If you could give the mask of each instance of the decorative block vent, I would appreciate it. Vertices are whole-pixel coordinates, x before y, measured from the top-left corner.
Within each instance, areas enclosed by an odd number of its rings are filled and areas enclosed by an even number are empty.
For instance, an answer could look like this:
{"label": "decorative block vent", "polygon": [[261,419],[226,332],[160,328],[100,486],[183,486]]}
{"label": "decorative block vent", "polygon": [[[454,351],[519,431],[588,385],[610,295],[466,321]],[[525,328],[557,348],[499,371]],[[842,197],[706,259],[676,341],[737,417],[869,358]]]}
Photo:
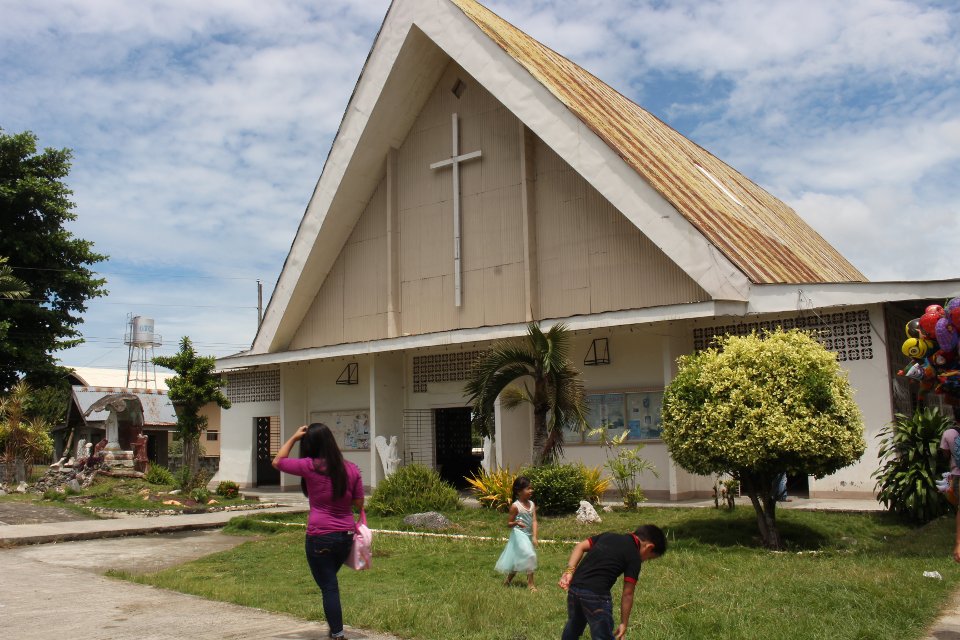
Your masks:
{"label": "decorative block vent", "polygon": [[224,374],[228,384],[223,390],[228,399],[233,403],[280,401],[280,379],[279,370],[268,371],[237,372]]}
{"label": "decorative block vent", "polygon": [[868,310],[863,309],[839,312],[772,319],[763,321],[695,328],[693,332],[695,350],[700,351],[709,347],[715,337],[721,337],[726,334],[744,336],[756,331],[773,330],[780,325],[785,331],[796,328],[808,331],[827,349],[837,354],[838,361],[870,360],[874,358],[873,339]]}
{"label": "decorative block vent", "polygon": [[418,394],[427,392],[427,383],[455,382],[465,380],[473,363],[480,354],[480,351],[448,353],[413,357],[413,391]]}

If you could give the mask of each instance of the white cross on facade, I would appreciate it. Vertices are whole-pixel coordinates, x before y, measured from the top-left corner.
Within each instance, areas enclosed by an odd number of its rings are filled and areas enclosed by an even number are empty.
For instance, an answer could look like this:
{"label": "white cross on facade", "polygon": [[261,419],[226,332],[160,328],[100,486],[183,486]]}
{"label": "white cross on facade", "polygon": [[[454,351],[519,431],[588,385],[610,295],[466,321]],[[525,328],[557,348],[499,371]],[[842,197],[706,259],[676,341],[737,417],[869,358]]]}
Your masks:
{"label": "white cross on facade", "polygon": [[452,167],[453,185],[453,219],[454,241],[454,263],[455,307],[462,307],[461,244],[460,217],[460,191],[459,164],[482,156],[480,150],[459,155],[458,114],[452,113],[452,154],[450,158],[430,164],[430,169],[440,169],[448,166]]}

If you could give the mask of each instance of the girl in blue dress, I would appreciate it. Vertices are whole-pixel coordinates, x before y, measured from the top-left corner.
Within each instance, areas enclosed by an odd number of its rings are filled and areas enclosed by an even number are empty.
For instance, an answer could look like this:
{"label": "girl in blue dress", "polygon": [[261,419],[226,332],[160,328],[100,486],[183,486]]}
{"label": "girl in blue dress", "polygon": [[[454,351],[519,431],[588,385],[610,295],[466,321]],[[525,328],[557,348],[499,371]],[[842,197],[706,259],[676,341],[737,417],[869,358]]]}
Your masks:
{"label": "girl in blue dress", "polygon": [[514,502],[510,506],[507,524],[512,530],[507,544],[495,566],[498,572],[506,574],[505,586],[509,586],[517,573],[527,573],[527,587],[532,591],[537,591],[534,581],[534,573],[537,567],[537,557],[535,548],[538,544],[538,528],[535,505],[531,499],[533,492],[529,479],[524,476],[518,476],[513,484],[512,490]]}

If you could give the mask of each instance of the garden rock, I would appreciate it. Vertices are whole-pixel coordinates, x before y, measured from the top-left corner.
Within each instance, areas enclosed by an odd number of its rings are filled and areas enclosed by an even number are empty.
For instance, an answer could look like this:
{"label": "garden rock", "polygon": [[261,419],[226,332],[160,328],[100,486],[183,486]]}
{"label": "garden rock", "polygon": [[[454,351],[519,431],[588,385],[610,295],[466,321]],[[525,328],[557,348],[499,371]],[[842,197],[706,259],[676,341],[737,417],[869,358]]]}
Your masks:
{"label": "garden rock", "polygon": [[449,528],[453,525],[446,517],[439,513],[431,511],[429,512],[413,514],[405,517],[403,521],[406,525],[432,530],[441,530]]}
{"label": "garden rock", "polygon": [[17,485],[16,491],[18,493],[26,493],[27,491],[28,486],[26,482],[22,481]]}
{"label": "garden rock", "polygon": [[609,505],[605,505],[602,510],[607,513],[609,513],[613,512],[613,508]]}
{"label": "garden rock", "polygon": [[581,501],[577,511],[576,520],[581,525],[586,524],[601,523],[602,521],[595,509],[588,501]]}
{"label": "garden rock", "polygon": [[76,493],[80,493],[82,489],[80,484],[75,477],[66,483],[66,489]]}

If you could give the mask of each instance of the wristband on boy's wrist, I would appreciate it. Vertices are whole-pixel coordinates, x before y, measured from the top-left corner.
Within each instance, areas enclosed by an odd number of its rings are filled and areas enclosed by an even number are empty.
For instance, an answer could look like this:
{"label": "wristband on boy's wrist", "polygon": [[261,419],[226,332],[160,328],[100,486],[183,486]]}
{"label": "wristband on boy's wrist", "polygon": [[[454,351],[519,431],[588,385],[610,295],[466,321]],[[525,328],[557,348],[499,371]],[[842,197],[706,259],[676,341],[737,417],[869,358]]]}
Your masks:
{"label": "wristband on boy's wrist", "polygon": [[568,566],[563,572],[564,575],[572,575],[575,571],[575,569],[573,568],[569,568]]}

